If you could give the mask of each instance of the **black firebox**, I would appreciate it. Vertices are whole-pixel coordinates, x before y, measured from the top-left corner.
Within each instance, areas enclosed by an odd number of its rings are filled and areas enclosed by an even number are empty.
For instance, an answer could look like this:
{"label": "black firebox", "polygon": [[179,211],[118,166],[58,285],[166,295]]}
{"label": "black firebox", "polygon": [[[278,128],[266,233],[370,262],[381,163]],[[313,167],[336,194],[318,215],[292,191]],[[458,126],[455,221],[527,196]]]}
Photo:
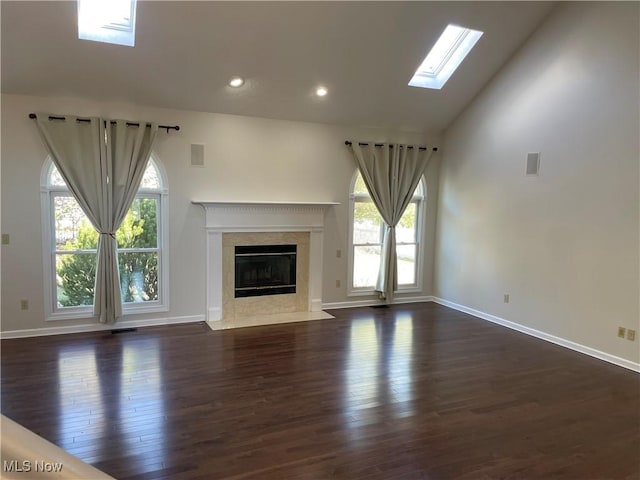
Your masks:
{"label": "black firebox", "polygon": [[296,293],[296,265],[297,245],[258,245],[254,246],[235,246],[235,298],[242,297],[285,294]]}

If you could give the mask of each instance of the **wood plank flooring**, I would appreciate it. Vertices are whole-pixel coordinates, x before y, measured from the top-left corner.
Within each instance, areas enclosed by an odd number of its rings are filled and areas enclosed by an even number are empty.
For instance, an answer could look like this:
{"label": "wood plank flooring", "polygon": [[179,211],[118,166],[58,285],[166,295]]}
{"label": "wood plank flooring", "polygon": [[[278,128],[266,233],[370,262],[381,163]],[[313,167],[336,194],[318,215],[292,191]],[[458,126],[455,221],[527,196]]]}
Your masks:
{"label": "wood plank flooring", "polygon": [[421,479],[640,479],[640,375],[432,303],[389,307],[331,310],[337,319],[212,332],[204,323],[141,329],[134,333],[115,335],[97,333],[2,340],[1,401],[2,413],[118,479],[299,479],[398,480]]}

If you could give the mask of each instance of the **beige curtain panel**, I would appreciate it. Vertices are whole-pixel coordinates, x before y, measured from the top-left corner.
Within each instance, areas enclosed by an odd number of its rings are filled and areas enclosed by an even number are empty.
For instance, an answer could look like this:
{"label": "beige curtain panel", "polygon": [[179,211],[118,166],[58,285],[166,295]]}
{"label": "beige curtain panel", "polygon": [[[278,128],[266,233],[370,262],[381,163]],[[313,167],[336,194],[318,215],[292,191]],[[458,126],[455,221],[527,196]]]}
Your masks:
{"label": "beige curtain panel", "polygon": [[418,184],[427,167],[433,152],[431,148],[421,149],[417,146],[394,144],[361,144],[353,142],[349,147],[371,197],[385,224],[380,267],[376,287],[381,299],[391,302],[398,285],[397,276],[396,236],[395,229],[411,199]]}
{"label": "beige curtain panel", "polygon": [[115,323],[122,314],[120,283],[115,233],[123,220],[134,199],[149,159],[158,128],[157,124],[138,122],[133,124],[123,120],[112,121],[94,117],[80,121],[75,116],[66,116],[61,120],[57,114],[53,120],[47,113],[37,113],[36,123],[42,138],[56,166],[85,214],[99,233],[96,278],[94,292],[94,313],[102,323]]}

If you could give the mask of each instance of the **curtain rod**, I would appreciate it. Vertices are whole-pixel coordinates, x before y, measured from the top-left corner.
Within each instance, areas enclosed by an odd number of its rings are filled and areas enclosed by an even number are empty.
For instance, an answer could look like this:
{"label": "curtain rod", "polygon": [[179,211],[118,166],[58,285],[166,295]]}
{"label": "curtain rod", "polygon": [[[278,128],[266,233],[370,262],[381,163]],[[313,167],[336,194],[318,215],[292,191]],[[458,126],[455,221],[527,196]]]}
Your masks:
{"label": "curtain rod", "polygon": [[[158,125],[158,128],[165,129],[167,130],[167,134],[170,129],[178,131],[180,130],[180,126]],[[51,120],[66,120],[66,117],[56,116],[49,116],[48,119]],[[91,120],[87,118],[77,118],[77,121],[82,122],[90,122]],[[129,126],[138,126],[141,124],[134,122],[127,122],[126,125]],[[34,113],[30,113],[29,116],[30,119],[36,119],[37,115]],[[116,122],[112,120],[111,124],[115,124]]]}
{"label": "curtain rod", "polygon": [[[348,146],[352,145],[352,141],[346,140],[344,144]],[[358,145],[363,146],[367,146],[370,144],[368,143],[359,142]],[[377,143],[373,145],[376,147],[380,147],[385,145],[383,144],[379,144]],[[427,147],[418,147],[419,150],[426,150],[429,148]],[[438,147],[431,147],[434,152],[438,151]],[[408,146],[406,147],[410,149],[415,148],[412,146]],[[390,148],[393,148],[394,144],[389,144]]]}

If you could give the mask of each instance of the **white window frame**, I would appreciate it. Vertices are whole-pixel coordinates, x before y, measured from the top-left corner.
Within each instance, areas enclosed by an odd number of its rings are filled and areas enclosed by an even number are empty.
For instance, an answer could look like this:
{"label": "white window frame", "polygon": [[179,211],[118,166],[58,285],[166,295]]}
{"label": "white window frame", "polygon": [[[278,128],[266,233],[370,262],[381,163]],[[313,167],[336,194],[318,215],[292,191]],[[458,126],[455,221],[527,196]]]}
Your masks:
{"label": "white window frame", "polygon": [[[425,221],[426,208],[425,208],[427,196],[426,183],[423,176],[420,180],[422,194],[415,194],[412,198],[411,202],[416,204],[416,223],[415,240],[416,248],[415,277],[415,284],[398,285],[396,293],[418,293],[422,292],[423,284],[423,268],[421,268],[424,256],[424,239],[423,228]],[[349,197],[349,219],[348,240],[349,244],[348,253],[348,262],[347,295],[351,297],[356,296],[368,296],[375,293],[375,287],[362,287],[358,288],[353,286],[355,247],[353,240],[354,228],[354,220],[355,206],[356,202],[371,201],[371,197],[367,194],[358,194],[354,193],[355,185],[360,172],[356,169],[350,184]],[[381,242],[384,227],[384,223],[382,223],[380,237]],[[396,246],[410,244],[413,243],[398,242]]]}
{"label": "white window frame", "polygon": [[137,0],[128,0],[128,14],[122,17],[114,18],[115,13],[113,9],[114,4],[112,0],[77,0],[78,38],[82,40],[87,40],[131,47],[135,46],[136,15],[137,5]]}
{"label": "white window frame", "polygon": [[[448,24],[407,85],[415,87],[434,89],[441,89],[466,57],[483,34],[483,32],[452,24]],[[439,62],[434,65],[435,60]]]}
{"label": "white window frame", "polygon": [[[51,157],[46,157],[41,173],[41,208],[43,239],[44,295],[45,321],[96,318],[93,314],[93,306],[57,307],[57,297],[56,270],[55,265],[57,251],[55,247],[55,237],[54,196],[72,195],[66,186],[51,185],[49,181],[54,164]],[[158,301],[123,303],[123,315],[130,315],[169,311],[169,247],[168,204],[169,196],[166,172],[155,154],[152,154],[149,161],[155,166],[160,182],[160,189],[152,189],[140,188],[136,194],[136,198],[158,198],[158,217],[157,215],[158,241],[157,246],[159,273],[158,278],[159,286],[158,290],[159,296]],[[156,249],[122,249],[127,252],[148,251],[156,251]]]}

